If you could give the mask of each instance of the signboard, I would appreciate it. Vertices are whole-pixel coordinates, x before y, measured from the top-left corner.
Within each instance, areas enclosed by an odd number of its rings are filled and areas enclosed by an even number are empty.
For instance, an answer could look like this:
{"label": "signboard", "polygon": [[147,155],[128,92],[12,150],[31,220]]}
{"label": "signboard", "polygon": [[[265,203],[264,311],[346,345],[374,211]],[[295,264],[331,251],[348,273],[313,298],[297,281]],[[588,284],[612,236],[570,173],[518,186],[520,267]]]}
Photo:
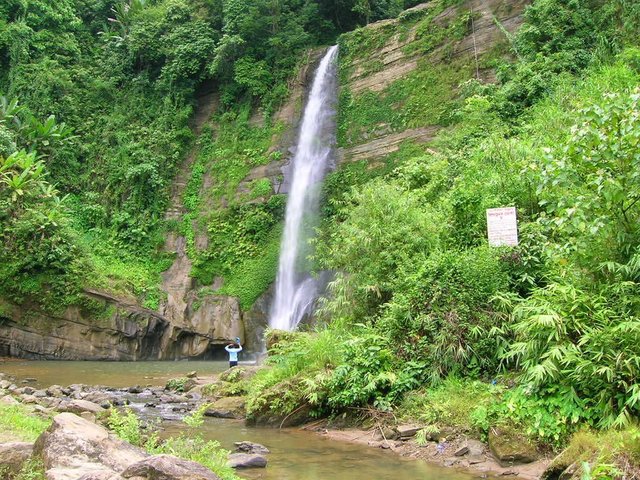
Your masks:
{"label": "signboard", "polygon": [[494,246],[514,246],[518,245],[518,237],[516,207],[507,207],[505,208],[486,209],[488,238],[489,245]]}

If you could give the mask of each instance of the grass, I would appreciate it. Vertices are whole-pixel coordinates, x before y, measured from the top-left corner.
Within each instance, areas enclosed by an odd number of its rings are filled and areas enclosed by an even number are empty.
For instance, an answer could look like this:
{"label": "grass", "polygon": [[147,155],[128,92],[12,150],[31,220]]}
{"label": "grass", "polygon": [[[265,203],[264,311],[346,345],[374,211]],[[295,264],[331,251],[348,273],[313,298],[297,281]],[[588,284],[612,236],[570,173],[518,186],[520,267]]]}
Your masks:
{"label": "grass", "polygon": [[20,405],[0,405],[0,439],[7,441],[35,441],[39,435],[47,429],[50,424],[50,420],[46,419],[30,414],[24,406]]}
{"label": "grass", "polygon": [[448,125],[451,121],[450,115],[457,105],[457,85],[472,77],[472,69],[468,63],[460,60],[434,65],[427,60],[421,60],[417,69],[400,79],[395,81],[379,92],[367,91],[354,95],[345,84],[341,91],[338,112],[337,142],[340,147],[347,147],[366,142],[373,129],[374,136],[375,130],[399,132],[409,129],[433,125]]}
{"label": "grass", "polygon": [[585,429],[574,434],[565,450],[555,458],[549,467],[549,471],[560,473],[570,465],[575,464],[580,466],[578,473],[584,480],[622,478],[637,478],[640,474],[640,430],[636,424],[621,430],[610,430],[602,432],[597,432]]}
{"label": "grass", "polygon": [[440,427],[451,427],[458,431],[471,432],[477,432],[476,421],[474,417],[479,408],[486,406],[499,400],[502,388],[479,381],[449,377],[440,385],[431,389],[419,390],[409,393],[400,405],[396,414],[400,418],[407,421],[416,420],[423,423]]}

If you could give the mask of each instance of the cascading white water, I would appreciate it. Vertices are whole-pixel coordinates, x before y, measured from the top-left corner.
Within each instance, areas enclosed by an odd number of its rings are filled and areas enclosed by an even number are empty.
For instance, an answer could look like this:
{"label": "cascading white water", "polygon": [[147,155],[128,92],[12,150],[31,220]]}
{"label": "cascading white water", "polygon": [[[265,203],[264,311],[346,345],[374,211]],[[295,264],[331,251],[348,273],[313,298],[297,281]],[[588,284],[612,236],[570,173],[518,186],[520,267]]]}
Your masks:
{"label": "cascading white water", "polygon": [[317,284],[313,278],[298,271],[302,250],[308,239],[308,231],[303,228],[303,219],[313,217],[317,212],[319,184],[324,176],[331,161],[331,154],[335,140],[333,120],[336,89],[336,73],[335,62],[338,46],[329,47],[317,68],[304,112],[296,151],[293,162],[293,173],[291,178],[285,217],[285,227],[281,244],[275,296],[271,309],[269,323],[271,328],[293,330],[312,307],[317,295]]}

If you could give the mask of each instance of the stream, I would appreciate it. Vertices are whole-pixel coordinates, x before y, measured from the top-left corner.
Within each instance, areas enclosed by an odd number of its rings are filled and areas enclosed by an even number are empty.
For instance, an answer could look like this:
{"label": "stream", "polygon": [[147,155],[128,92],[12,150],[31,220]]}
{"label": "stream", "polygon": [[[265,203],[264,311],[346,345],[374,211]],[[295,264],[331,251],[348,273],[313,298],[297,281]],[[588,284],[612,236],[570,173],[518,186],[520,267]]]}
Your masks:
{"label": "stream", "polygon": [[[269,463],[266,469],[254,469],[240,470],[239,475],[245,479],[284,480],[387,480],[469,480],[482,477],[436,466],[423,462],[400,457],[388,451],[328,439],[319,434],[294,428],[280,430],[276,429],[245,426],[243,421],[206,418],[204,424],[196,430],[206,439],[218,440],[225,449],[234,450],[234,442],[243,440],[260,443],[268,447],[272,453],[267,455]],[[36,379],[28,384],[40,387],[56,384],[60,385],[79,384],[100,385],[119,388],[136,385],[163,386],[168,379],[182,376],[186,373],[195,370],[201,374],[217,373],[227,369],[227,362],[195,361],[161,362],[118,362],[32,361],[11,359],[6,361],[0,360],[0,372],[15,376],[19,381],[28,378]],[[180,421],[165,421],[163,435],[176,435],[188,428]]]}

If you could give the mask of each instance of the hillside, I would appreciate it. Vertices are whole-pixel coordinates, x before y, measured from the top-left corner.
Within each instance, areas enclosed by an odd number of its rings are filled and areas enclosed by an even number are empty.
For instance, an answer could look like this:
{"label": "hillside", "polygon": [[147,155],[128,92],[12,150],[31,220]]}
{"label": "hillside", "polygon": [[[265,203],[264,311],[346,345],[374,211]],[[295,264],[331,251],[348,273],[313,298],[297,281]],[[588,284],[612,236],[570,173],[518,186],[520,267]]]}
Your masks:
{"label": "hillside", "polygon": [[[270,284],[274,281],[287,182],[285,177],[307,83],[321,49],[303,51],[293,65],[293,75],[277,87],[287,94],[265,107],[272,100],[243,98],[232,107],[220,100],[226,90],[204,72],[210,58],[203,38],[185,37],[192,59],[199,58],[199,70],[183,70],[184,79],[167,90],[163,71],[177,66],[179,52],[164,52],[160,63],[142,63],[122,72],[119,82],[148,82],[138,93],[123,93],[111,83],[112,103],[93,103],[104,84],[81,82],[78,76],[68,83],[66,104],[58,102],[47,90],[6,116],[20,121],[43,109],[45,100],[65,123],[54,124],[53,139],[66,147],[51,152],[46,160],[51,179],[67,198],[69,246],[73,261],[50,270],[7,263],[13,270],[4,277],[17,279],[4,287],[6,319],[2,332],[7,354],[59,358],[166,358],[213,355],[217,344],[246,333],[249,348],[257,349],[266,323]],[[343,45],[342,79],[350,78],[341,86],[343,106],[371,80],[377,90],[405,74],[407,81],[423,81],[426,62],[445,64],[450,76],[428,100],[456,99],[458,81],[470,75],[471,64],[506,40],[491,16],[500,15],[512,31],[518,24],[523,5],[507,8],[502,4],[463,3],[456,8],[435,2],[406,11],[401,20],[382,20],[366,28],[379,47],[368,47],[379,67],[349,65],[348,45]],[[199,35],[207,29],[213,42],[216,25],[201,7],[184,10],[180,22],[171,21],[174,7],[162,4],[150,9],[131,2],[128,15],[140,15],[138,22],[126,27],[128,38],[106,37],[98,18],[117,14],[115,9],[78,16],[68,40],[80,46],[81,53],[52,53],[67,77],[87,63],[105,82],[113,82],[116,76],[94,60],[108,51],[129,50],[134,57],[140,52],[137,38],[162,26],[144,23],[155,17],[171,23],[173,35]],[[378,123],[369,142],[340,139],[339,161],[354,161],[365,156],[369,165],[397,148],[404,139],[428,140],[438,128],[432,114],[417,122]],[[48,55],[35,54],[12,67],[13,76],[4,79],[9,91],[21,102],[20,68],[47,68]],[[431,53],[420,35],[433,24],[438,33]],[[93,121],[114,122],[109,129],[88,127]],[[88,107],[83,123],[70,110]],[[128,122],[127,137],[122,137],[115,122]],[[165,94],[175,99],[173,110],[167,109]],[[469,54],[469,43],[477,41],[473,59]],[[440,56],[444,47],[453,49],[447,59]],[[34,292],[47,293],[43,300],[35,301]],[[469,15],[475,8],[478,12],[472,27]],[[46,29],[66,29],[67,25],[57,24]],[[144,96],[148,105],[134,106]],[[159,115],[152,122],[142,115]],[[61,9],[70,19],[74,11]],[[56,137],[56,128],[68,130]],[[173,146],[157,141],[165,137]],[[113,23],[126,21],[116,16]],[[88,342],[76,341],[86,335]]]}

